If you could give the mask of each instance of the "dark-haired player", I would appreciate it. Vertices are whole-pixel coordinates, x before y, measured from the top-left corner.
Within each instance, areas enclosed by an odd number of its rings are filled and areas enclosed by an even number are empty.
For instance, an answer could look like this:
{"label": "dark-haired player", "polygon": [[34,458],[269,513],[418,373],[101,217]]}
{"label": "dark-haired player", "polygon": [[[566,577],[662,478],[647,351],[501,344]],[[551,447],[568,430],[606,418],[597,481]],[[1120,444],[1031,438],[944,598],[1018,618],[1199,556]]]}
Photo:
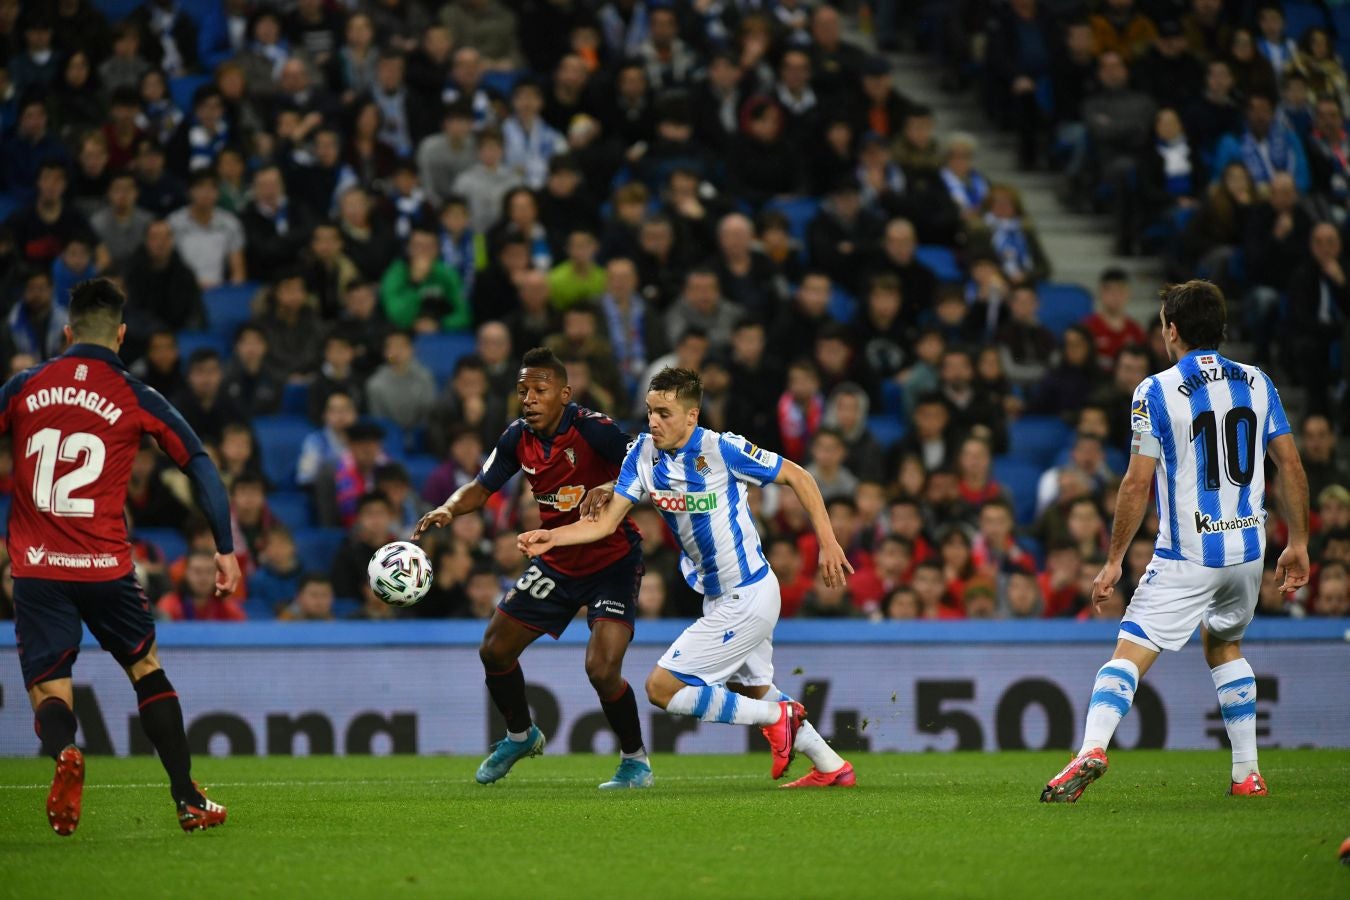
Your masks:
{"label": "dark-haired player", "polygon": [[72,670],[85,626],[125,669],[136,691],[141,724],[167,771],[181,827],[188,832],[224,823],[226,808],[206,799],[191,777],[189,752],[179,700],[158,660],[153,616],[133,573],[123,511],[131,468],[144,434],[150,434],[189,478],[215,537],[216,593],[231,595],[241,576],[233,551],[227,496],[218,474],[193,431],[161,395],[128,374],[117,354],[125,336],[123,293],[108,280],[83,281],[72,290],[65,336],[71,346],[64,354],[12,378],[0,390],[0,433],[11,433],[15,449],[14,496],[7,538],[13,573],[18,652],[44,752],[56,760],[56,772],[47,803],[48,820],[59,835],[71,835],[79,823],[85,762],[74,742],[77,724],[73,709]]}
{"label": "dark-haired player", "polygon": [[1163,290],[1160,314],[1168,355],[1177,364],[1137,385],[1131,409],[1132,455],[1119,490],[1108,558],[1093,584],[1094,605],[1107,601],[1120,577],[1124,557],[1144,517],[1150,485],[1155,489],[1159,521],[1154,554],[1121,622],[1115,653],[1095,676],[1080,753],[1043,788],[1041,802],[1075,802],[1085,789],[1108,770],[1106,749],[1122,717],[1130,710],[1138,682],[1164,650],[1179,651],[1200,625],[1202,645],[1233,751],[1229,795],[1266,796],[1267,787],[1257,768],[1256,685],[1253,670],[1242,654],[1241,642],[1258,602],[1266,551],[1266,459],[1275,462],[1289,539],[1277,562],[1284,592],[1308,583],[1308,483],[1281,402],[1272,380],[1258,368],[1233,361],[1218,353],[1226,331],[1226,299],[1212,283],[1195,279]]}
{"label": "dark-haired player", "polygon": [[[622,663],[633,633],[638,591],[643,570],[639,531],[626,517],[591,547],[555,551],[532,561],[492,615],[480,648],[489,695],[506,720],[508,732],[477,770],[476,779],[486,785],[505,776],[517,760],[542,753],[546,738],[531,719],[519,657],[544,632],[558,638],[584,604],[591,633],[585,660],[586,671],[620,744],[621,760],[615,777],[599,786],[603,789],[649,787],[654,779],[643,744],[635,696],[622,674]],[[447,525],[454,517],[475,512],[518,471],[524,470],[546,525],[559,526],[578,521],[582,499],[590,489],[616,479],[630,439],[611,419],[573,404],[564,365],[548,349],[535,348],[524,355],[516,384],[523,415],[506,429],[475,480],[455,492],[443,505],[425,514],[412,534],[415,541],[430,527]]]}
{"label": "dark-haired player", "polygon": [[791,489],[809,516],[820,546],[818,570],[827,586],[842,586],[852,569],[834,533],[824,500],[813,477],[799,466],[734,434],[713,432],[698,425],[703,389],[699,374],[689,369],[666,367],[652,379],[646,398],[650,433],[638,436],[626,456],[616,485],[594,492],[582,521],[564,527],[526,532],[517,539],[522,551],[534,556],[592,542],[611,532],[637,502],[648,496],[682,546],[680,569],[690,587],[704,595],[703,615],[677,638],[649,675],[646,686],[649,701],[672,714],[696,717],[706,722],[761,726],[772,750],[771,776],[778,780],[786,771],[797,749],[814,762],[809,773],[784,787],[850,787],[856,784],[855,772],[805,720],[805,708],[774,686],[772,637],[781,609],[779,583],[764,554],[744,485],[782,484]]}

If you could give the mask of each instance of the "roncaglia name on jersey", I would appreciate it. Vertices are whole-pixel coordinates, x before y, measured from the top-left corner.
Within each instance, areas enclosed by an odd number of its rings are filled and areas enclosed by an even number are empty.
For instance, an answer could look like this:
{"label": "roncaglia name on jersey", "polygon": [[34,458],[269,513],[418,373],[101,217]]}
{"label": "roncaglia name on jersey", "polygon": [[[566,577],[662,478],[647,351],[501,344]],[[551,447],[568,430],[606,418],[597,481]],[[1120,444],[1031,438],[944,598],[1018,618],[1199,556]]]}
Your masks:
{"label": "roncaglia name on jersey", "polygon": [[[1254,377],[1239,366],[1235,365],[1225,366],[1215,366],[1208,368],[1203,368],[1185,379],[1175,388],[1182,396],[1189,397],[1196,391],[1202,389],[1206,384],[1224,381],[1237,380],[1246,382],[1251,389],[1255,389],[1256,385]],[[1217,362],[1216,357],[1199,357],[1201,364]]]}
{"label": "roncaglia name on jersey", "polygon": [[116,423],[123,413],[122,409],[95,391],[71,386],[38,389],[26,396],[26,407],[30,413],[42,408],[56,404],[82,407],[104,419],[111,425]]}

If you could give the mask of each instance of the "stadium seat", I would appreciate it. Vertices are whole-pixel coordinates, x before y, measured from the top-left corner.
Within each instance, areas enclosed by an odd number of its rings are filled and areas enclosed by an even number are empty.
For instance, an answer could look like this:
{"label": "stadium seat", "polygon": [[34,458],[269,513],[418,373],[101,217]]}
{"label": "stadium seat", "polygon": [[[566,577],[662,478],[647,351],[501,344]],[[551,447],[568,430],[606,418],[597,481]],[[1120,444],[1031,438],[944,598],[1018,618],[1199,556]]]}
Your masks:
{"label": "stadium seat", "polygon": [[993,465],[993,473],[995,480],[1011,494],[1017,522],[1021,525],[1030,525],[1035,517],[1037,488],[1044,468],[1033,463],[1007,456],[994,458]]}
{"label": "stadium seat", "polygon": [[0,497],[0,537],[7,537],[8,523],[11,504],[11,495],[4,495]]}
{"label": "stadium seat", "polygon": [[1302,0],[1286,0],[1283,4],[1283,11],[1285,19],[1285,33],[1291,39],[1298,41],[1308,29],[1316,27],[1327,29],[1329,24],[1326,14],[1319,4]]}
{"label": "stadium seat", "polygon": [[778,212],[787,218],[792,237],[804,246],[806,241],[807,227],[820,211],[821,201],[814,197],[797,197],[789,199],[774,199],[765,204],[763,212]]}
{"label": "stadium seat", "polygon": [[261,286],[255,283],[250,282],[238,285],[223,285],[204,291],[203,298],[210,330],[232,342],[238,327],[252,318],[250,306],[253,298]]}
{"label": "stadium seat", "polygon": [[461,358],[474,352],[475,346],[475,337],[471,334],[443,333],[419,334],[415,340],[415,354],[418,360],[429,369],[440,386],[453,374],[455,366]]}
{"label": "stadium seat", "polygon": [[360,600],[356,598],[347,598],[335,598],[333,603],[332,612],[334,618],[339,620],[352,618],[360,609],[362,604]]}
{"label": "stadium seat", "polygon": [[895,416],[904,416],[904,391],[901,385],[892,379],[885,379],[881,385],[882,407],[879,412]]}
{"label": "stadium seat", "polygon": [[490,93],[494,92],[508,100],[514,87],[526,73],[518,70],[509,70],[507,71],[484,71],[482,78],[482,86],[487,89]]}
{"label": "stadium seat", "polygon": [[385,435],[383,443],[384,452],[393,460],[402,461],[406,454],[405,436],[402,428],[395,422],[389,419],[371,416],[366,416],[361,420],[367,423],[377,425],[383,429]]}
{"label": "stadium seat", "polygon": [[921,245],[916,250],[915,256],[918,260],[932,269],[940,281],[946,283],[964,283],[965,277],[954,252],[949,247],[934,245]]}
{"label": "stadium seat", "polygon": [[212,78],[208,75],[184,75],[169,79],[168,87],[170,95],[175,105],[188,117],[192,114],[193,105],[192,101],[194,93],[201,87],[211,82]]}
{"label": "stadium seat", "polygon": [[297,559],[306,571],[329,571],[346,532],[340,528],[306,528],[293,533],[297,554]]}
{"label": "stadium seat", "polygon": [[171,563],[186,555],[188,548],[186,539],[179,530],[172,528],[157,528],[145,527],[135,529],[135,537],[154,545],[160,550],[166,562]]}
{"label": "stadium seat", "polygon": [[404,463],[415,491],[419,492],[434,470],[443,462],[435,456],[424,454],[414,454],[407,457]]}
{"label": "stadium seat", "polygon": [[283,389],[282,395],[281,412],[290,416],[309,417],[309,405],[310,385],[300,382],[287,382]]}
{"label": "stadium seat", "polygon": [[1063,447],[1071,442],[1071,429],[1063,420],[1052,416],[1026,416],[1012,423],[1010,427],[1009,456],[1034,463],[1044,468],[1051,466]]}
{"label": "stadium seat", "polygon": [[302,491],[275,491],[267,495],[267,507],[276,518],[292,532],[313,527],[313,521],[309,496]]}
{"label": "stadium seat", "polygon": [[1040,302],[1039,319],[1059,339],[1070,326],[1078,323],[1092,312],[1093,302],[1091,294],[1081,286],[1073,284],[1062,284],[1046,282],[1038,285],[1037,290]]}
{"label": "stadium seat", "polygon": [[176,336],[181,360],[185,363],[195,350],[206,348],[213,349],[224,358],[230,354],[230,342],[220,335],[207,331],[179,331]]}
{"label": "stadium seat", "polygon": [[308,420],[301,417],[285,415],[259,416],[252,421],[265,476],[275,488],[288,489],[296,486],[295,471],[303,438],[316,429]]}
{"label": "stadium seat", "polygon": [[903,438],[906,430],[904,420],[897,416],[886,414],[870,415],[867,420],[867,428],[870,433],[885,449],[889,449]]}
{"label": "stadium seat", "polygon": [[853,296],[837,286],[831,289],[828,311],[829,318],[844,325],[853,323],[858,311],[858,302]]}
{"label": "stadium seat", "polygon": [[19,197],[10,193],[0,193],[0,221],[8,220],[23,204]]}
{"label": "stadium seat", "polygon": [[126,18],[142,5],[142,0],[94,0],[92,5],[107,18],[109,22],[117,22]]}

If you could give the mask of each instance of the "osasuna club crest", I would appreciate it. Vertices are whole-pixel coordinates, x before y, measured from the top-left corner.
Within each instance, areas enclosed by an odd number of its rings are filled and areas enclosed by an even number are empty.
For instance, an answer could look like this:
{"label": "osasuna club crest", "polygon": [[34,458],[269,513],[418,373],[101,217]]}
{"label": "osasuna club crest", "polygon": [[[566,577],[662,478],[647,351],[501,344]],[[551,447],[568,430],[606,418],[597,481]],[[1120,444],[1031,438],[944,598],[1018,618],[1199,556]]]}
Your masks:
{"label": "osasuna club crest", "polygon": [[575,466],[575,450],[569,447],[564,449],[564,453],[570,465]]}

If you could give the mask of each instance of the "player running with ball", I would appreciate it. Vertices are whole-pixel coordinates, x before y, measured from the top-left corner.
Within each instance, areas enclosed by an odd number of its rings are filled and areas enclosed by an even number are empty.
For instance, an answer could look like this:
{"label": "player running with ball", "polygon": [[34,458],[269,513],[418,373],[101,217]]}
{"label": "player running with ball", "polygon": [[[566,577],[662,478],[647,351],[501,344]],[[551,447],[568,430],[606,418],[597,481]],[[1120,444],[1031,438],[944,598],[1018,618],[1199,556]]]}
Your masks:
{"label": "player running with ball", "polygon": [[649,496],[682,546],[681,570],[691,587],[705,595],[704,615],[681,634],[652,671],[645,685],[650,702],[667,712],[698,717],[706,722],[761,726],[773,752],[772,776],[782,777],[797,749],[815,763],[809,774],[785,787],[854,786],[855,772],[805,720],[805,709],[773,685],[772,634],[780,612],[779,584],[764,555],[742,483],[759,486],[772,482],[789,485],[808,513],[819,540],[819,562],[827,585],[840,585],[853,570],[833,532],[822,496],[812,477],[799,466],[736,435],[713,432],[698,426],[703,387],[697,372],[667,367],[653,378],[647,397],[649,433],[640,435],[629,448],[613,492],[600,488],[586,510],[596,516],[559,528],[526,532],[518,538],[522,551],[532,556],[557,552],[557,548],[590,543],[611,534],[635,503]]}
{"label": "player running with ball", "polygon": [[[492,615],[480,648],[489,694],[506,721],[508,732],[479,767],[475,779],[485,785],[503,778],[520,758],[542,754],[546,737],[531,719],[519,657],[544,632],[557,639],[584,605],[591,632],[585,659],[585,669],[620,744],[621,760],[614,778],[600,785],[602,789],[649,787],[654,779],[644,747],[635,695],[622,675],[622,663],[633,634],[638,591],[643,571],[639,532],[630,520],[619,516],[594,548],[551,552],[529,565]],[[587,489],[613,481],[631,439],[609,418],[571,403],[565,367],[549,349],[537,348],[524,354],[516,388],[523,415],[506,429],[476,479],[455,492],[443,505],[425,514],[411,536],[416,540],[429,528],[448,525],[454,517],[475,512],[518,471],[524,470],[545,523],[562,525],[576,520]]]}
{"label": "player running with ball", "polygon": [[227,809],[205,798],[191,776],[191,763],[180,701],[158,660],[154,618],[134,574],[124,512],[131,469],[144,435],[151,435],[190,480],[199,506],[209,521],[216,543],[216,595],[226,597],[236,589],[241,573],[233,551],[228,500],[221,479],[192,429],[160,394],[129,375],[117,354],[127,332],[122,320],[125,297],[111,281],[96,278],[72,289],[65,335],[71,346],[64,354],[15,376],[0,391],[0,434],[11,433],[15,449],[14,498],[7,539],[14,577],[15,628],[21,666],[43,750],[57,762],[47,806],[48,820],[58,835],[72,835],[80,821],[85,763],[75,742],[77,722],[73,709],[72,669],[82,640],[82,622],[126,671],[137,697],[140,723],[168,774],[181,828],[189,832],[224,824]]}
{"label": "player running with ball", "polygon": [[1209,282],[1195,280],[1164,289],[1160,314],[1168,352],[1177,365],[1142,382],[1135,391],[1132,406],[1133,454],[1119,490],[1108,560],[1093,584],[1094,603],[1108,599],[1120,577],[1123,557],[1143,519],[1151,481],[1155,489],[1159,523],[1154,556],[1123,617],[1114,656],[1097,674],[1088,709],[1083,743],[1078,756],[1044,787],[1041,802],[1074,802],[1107,768],[1106,747],[1133,700],[1138,681],[1164,650],[1181,650],[1198,625],[1232,750],[1230,795],[1266,795],[1267,787],[1258,770],[1255,724],[1256,686],[1252,666],[1243,658],[1240,643],[1257,604],[1265,551],[1265,467],[1267,456],[1276,463],[1289,540],[1278,561],[1284,592],[1308,583],[1308,486],[1280,399],[1270,378],[1257,368],[1232,361],[1217,352],[1225,334],[1226,300]]}

